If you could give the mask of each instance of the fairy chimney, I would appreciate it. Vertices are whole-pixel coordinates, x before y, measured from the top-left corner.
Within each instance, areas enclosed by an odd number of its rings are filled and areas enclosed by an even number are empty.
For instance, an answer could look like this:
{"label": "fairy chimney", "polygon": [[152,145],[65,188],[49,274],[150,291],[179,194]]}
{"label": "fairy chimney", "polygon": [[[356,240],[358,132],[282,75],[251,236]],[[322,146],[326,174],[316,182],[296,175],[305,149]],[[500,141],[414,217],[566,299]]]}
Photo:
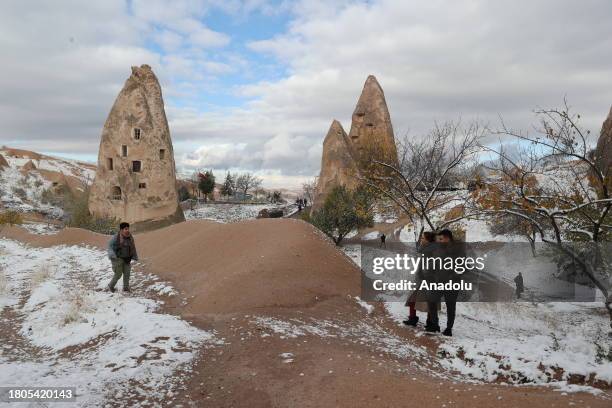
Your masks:
{"label": "fairy chimney", "polygon": [[612,108],[611,108],[608,116],[603,124],[596,148],[596,164],[602,172],[608,179],[608,185],[612,185]]}
{"label": "fairy chimney", "polygon": [[354,189],[360,183],[357,177],[378,168],[372,164],[372,159],[377,159],[382,162],[393,165],[397,165],[398,159],[392,125],[383,90],[374,76],[370,74],[366,81],[352,116],[351,132],[347,135],[338,121],[333,122],[324,141],[321,168],[312,209],[314,211],[322,206],[326,196],[335,185],[343,185],[350,189]]}
{"label": "fairy chimney", "polygon": [[89,211],[96,216],[111,217],[131,223],[134,230],[148,230],[183,221],[184,217],[179,205],[176,183],[176,174],[172,142],[163,103],[161,88],[157,79],[150,66],[143,65],[139,67],[132,67],[132,73],[117,97],[104,125],[100,143],[96,176],[91,188],[89,200]]}
{"label": "fairy chimney", "polygon": [[375,76],[369,75],[365,83],[352,116],[351,128],[349,134],[349,138],[359,159],[366,160],[376,158],[391,164],[397,164],[397,150],[390,116],[383,91]]}
{"label": "fairy chimney", "polygon": [[351,146],[348,137],[341,124],[335,119],[331,125],[325,138],[323,144],[323,150],[320,173],[314,195],[312,211],[315,211],[323,205],[326,196],[335,186],[342,185],[353,189],[356,185],[356,178],[358,171],[354,158],[351,151]]}

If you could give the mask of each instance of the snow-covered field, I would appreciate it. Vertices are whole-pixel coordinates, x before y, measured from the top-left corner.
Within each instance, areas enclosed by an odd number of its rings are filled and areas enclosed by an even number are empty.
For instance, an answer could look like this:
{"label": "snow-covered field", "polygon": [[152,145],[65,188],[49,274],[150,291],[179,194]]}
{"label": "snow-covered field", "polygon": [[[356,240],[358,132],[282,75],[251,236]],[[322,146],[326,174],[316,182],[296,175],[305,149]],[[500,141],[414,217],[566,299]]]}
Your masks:
{"label": "snow-covered field", "polygon": [[[598,393],[599,389],[583,386],[600,382],[612,385],[612,362],[610,358],[610,339],[608,335],[609,319],[602,303],[459,303],[452,338],[440,337],[439,353],[441,365],[449,370],[458,372],[472,379],[490,382],[499,381],[511,384],[533,384],[554,386],[566,391],[587,391]],[[407,317],[407,309],[401,302],[385,303],[385,309],[398,324]],[[444,304],[440,318],[442,329],[446,321]],[[426,313],[419,313],[421,321],[426,320]],[[575,382],[583,387],[569,385],[568,381]]]}
{"label": "snow-covered field", "polygon": [[[45,156],[39,160],[35,159],[31,160],[37,169],[61,173],[79,178],[82,181],[86,183],[91,183],[95,176],[95,170],[90,166],[74,160]],[[16,157],[8,154],[6,150],[0,149],[0,154],[2,154],[11,168],[20,168],[30,161],[30,158]]]}
{"label": "snow-covered field", "polygon": [[260,211],[264,209],[270,209],[283,208],[285,205],[263,204],[200,204],[193,210],[188,209],[184,211],[185,217],[187,220],[196,219],[202,219],[211,220],[222,223],[228,223],[237,222],[249,219],[255,219]]}
{"label": "snow-covered field", "polygon": [[42,197],[43,191],[50,188],[52,183],[44,179],[36,172],[32,172],[24,174],[16,168],[5,168],[0,170],[0,201],[4,207],[22,212],[39,212],[49,214],[58,219],[62,214],[62,210],[51,205],[42,203]]}
{"label": "snow-covered field", "polygon": [[[595,386],[612,387],[612,339],[609,335],[609,318],[603,302],[549,303],[522,302],[518,303],[459,303],[452,338],[438,336],[440,364],[449,371],[459,373],[469,380],[515,384],[548,385],[566,392],[578,391],[601,392]],[[408,312],[402,301],[384,303],[386,313],[401,326]],[[529,256],[520,262],[527,283],[537,277]],[[343,251],[359,266],[361,257],[360,245],[352,244],[343,247]],[[478,221],[467,225],[467,231],[474,231],[474,236],[485,238],[487,231],[478,231],[485,226]],[[446,321],[445,308],[443,304],[440,319],[443,328]],[[413,237],[409,230],[403,237],[408,241]],[[419,313],[421,322],[426,321],[426,313]],[[509,276],[514,276],[518,268],[514,266]],[[423,327],[419,326],[417,334],[423,335]]]}
{"label": "snow-covered field", "polygon": [[0,383],[6,386],[73,386],[77,388],[79,406],[103,406],[107,400],[131,401],[130,406],[159,404],[161,400],[171,403],[173,396],[189,375],[192,363],[202,346],[213,347],[222,344],[213,333],[200,330],[175,316],[159,313],[162,297],[175,295],[173,289],[153,276],[136,271],[132,275],[133,295],[124,295],[119,291],[113,294],[102,290],[112,276],[111,267],[104,251],[88,247],[60,246],[49,248],[35,248],[3,238],[0,242],[0,309],[3,317],[0,323]]}
{"label": "snow-covered field", "polygon": [[[13,156],[8,150],[0,149],[0,153],[7,161],[10,167],[0,169],[0,203],[6,208],[22,212],[37,212],[48,215],[52,218],[61,218],[63,211],[59,208],[42,202],[43,192],[51,188],[53,183],[42,176],[39,170],[53,172],[75,177],[87,184],[91,183],[95,176],[95,170],[90,166],[77,161],[44,156],[39,159],[32,159]],[[23,167],[31,161],[37,169],[24,171]]]}

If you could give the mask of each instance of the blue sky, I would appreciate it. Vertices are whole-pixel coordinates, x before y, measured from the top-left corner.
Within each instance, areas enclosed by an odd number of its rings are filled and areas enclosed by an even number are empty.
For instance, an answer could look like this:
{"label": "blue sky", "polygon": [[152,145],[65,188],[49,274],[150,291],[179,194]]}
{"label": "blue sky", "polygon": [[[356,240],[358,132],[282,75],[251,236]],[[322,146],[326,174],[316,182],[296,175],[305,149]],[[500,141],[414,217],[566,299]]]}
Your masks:
{"label": "blue sky", "polygon": [[478,120],[494,128],[502,117],[510,127],[530,131],[535,121],[533,108],[561,106],[564,96],[595,136],[612,105],[612,27],[609,22],[612,6],[608,0],[539,0],[516,6],[515,1],[455,0],[376,0],[150,0],[30,1],[7,0],[1,4],[0,26],[0,144],[81,159],[96,160],[101,130],[116,96],[134,65],[151,64],[161,83],[179,172],[187,173],[207,168],[221,174],[227,170],[253,172],[264,178],[267,187],[297,186],[319,174],[322,142],[333,119],[338,119],[348,133],[353,110],[367,75],[374,74],[384,90],[397,137],[425,138],[435,122]]}

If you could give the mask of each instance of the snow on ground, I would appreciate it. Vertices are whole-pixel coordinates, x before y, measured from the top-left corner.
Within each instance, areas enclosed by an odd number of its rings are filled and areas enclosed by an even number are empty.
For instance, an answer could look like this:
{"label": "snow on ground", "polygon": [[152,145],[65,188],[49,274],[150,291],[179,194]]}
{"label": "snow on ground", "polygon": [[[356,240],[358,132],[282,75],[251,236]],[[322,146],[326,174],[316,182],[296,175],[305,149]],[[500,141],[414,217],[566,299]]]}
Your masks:
{"label": "snow on ground", "polygon": [[[533,303],[529,302],[509,303],[465,303],[458,303],[452,338],[438,336],[440,364],[445,369],[462,374],[465,379],[489,382],[500,381],[512,384],[524,384],[553,386],[563,392],[576,392],[583,391],[599,393],[599,389],[590,386],[598,383],[612,385],[612,340],[609,336],[609,317],[602,303],[559,303]],[[407,316],[407,309],[402,302],[390,302],[384,304],[386,312],[400,327]],[[360,246],[355,244],[342,247],[345,253],[360,267]],[[529,259],[534,259],[526,256],[521,263],[527,284],[531,278]],[[445,307],[444,303],[439,318],[443,329],[446,322]],[[421,322],[426,320],[426,313],[418,312]],[[508,276],[516,274],[516,267]],[[568,384],[569,380],[579,384]]]}
{"label": "snow on ground", "polygon": [[[568,380],[591,384],[598,381],[612,385],[612,363],[609,359],[610,353],[610,340],[607,333],[608,317],[601,303],[459,303],[452,338],[440,338],[439,354],[442,366],[478,380],[489,381],[501,381],[514,384],[546,384],[559,387],[565,390],[583,391],[589,387],[567,387]],[[401,303],[388,303],[384,306],[392,318],[400,324],[406,315],[406,309]],[[443,311],[440,316],[442,328],[447,320]],[[420,313],[420,319],[426,319],[426,313]],[[598,392],[593,387],[591,392]]]}
{"label": "snow on ground", "polygon": [[53,206],[42,203],[42,197],[43,191],[51,187],[51,183],[43,178],[36,172],[30,172],[24,175],[15,167],[0,169],[0,201],[4,207],[21,212],[39,212],[46,213],[58,218],[62,216],[62,210]]}
{"label": "snow on ground", "polygon": [[398,336],[391,333],[374,321],[365,319],[357,322],[344,322],[335,320],[297,319],[280,320],[274,317],[264,316],[254,316],[251,323],[264,330],[261,336],[266,337],[276,334],[281,339],[289,339],[307,336],[315,336],[323,338],[336,338],[373,348],[382,353],[387,353],[402,359],[410,359],[411,363],[422,365],[423,368],[430,367],[432,362],[426,348],[422,346],[408,343]]}
{"label": "snow on ground", "polygon": [[6,150],[0,149],[0,152],[5,158],[11,168],[22,168],[30,159],[37,169],[61,173],[79,178],[82,181],[88,184],[92,182],[95,176],[95,170],[84,163],[78,161],[67,159],[45,156],[39,160],[20,157],[15,157],[7,153]]}
{"label": "snow on ground", "polygon": [[186,220],[201,219],[211,220],[222,223],[228,223],[237,222],[249,219],[255,219],[260,211],[264,209],[270,209],[283,208],[285,205],[263,204],[232,204],[228,203],[218,204],[200,204],[193,210],[188,209],[184,211]]}
{"label": "snow on ground", "polygon": [[[159,404],[162,400],[171,403],[172,396],[188,376],[191,364],[202,346],[212,346],[222,344],[212,333],[200,330],[175,316],[158,313],[161,302],[138,294],[160,292],[168,295],[173,291],[168,285],[136,270],[133,274],[133,296],[102,291],[113,273],[105,252],[88,247],[60,246],[49,248],[35,248],[2,238],[0,242],[0,304],[2,316],[0,323],[0,383],[6,386],[77,386],[77,400],[80,406],[102,406],[107,399],[115,401],[119,398],[141,400],[143,405]],[[176,370],[187,375],[175,375]]]}
{"label": "snow on ground", "polygon": [[32,234],[45,235],[53,235],[58,233],[61,229],[61,227],[54,224],[40,223],[26,223],[19,225]]}
{"label": "snow on ground", "polygon": [[379,238],[381,234],[380,233],[379,231],[372,231],[372,232],[365,234],[362,238],[362,240],[374,240]]}

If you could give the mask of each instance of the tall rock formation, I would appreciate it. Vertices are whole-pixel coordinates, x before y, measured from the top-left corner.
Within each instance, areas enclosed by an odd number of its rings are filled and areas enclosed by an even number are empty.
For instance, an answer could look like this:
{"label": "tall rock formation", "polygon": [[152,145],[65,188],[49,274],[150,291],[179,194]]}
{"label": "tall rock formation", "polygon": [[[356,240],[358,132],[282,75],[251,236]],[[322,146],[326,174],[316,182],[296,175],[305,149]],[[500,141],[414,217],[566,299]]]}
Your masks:
{"label": "tall rock formation", "polygon": [[608,179],[608,186],[612,189],[612,108],[611,108],[608,116],[603,124],[596,148],[596,163],[599,168]]}
{"label": "tall rock formation", "polygon": [[358,174],[358,169],[352,151],[352,147],[348,137],[341,124],[335,119],[331,125],[324,140],[320,174],[314,195],[314,199],[312,207],[312,212],[321,207],[327,194],[337,185],[343,185],[349,188],[353,188],[357,185],[356,178]]}
{"label": "tall rock formation", "polygon": [[396,164],[397,162],[397,150],[390,116],[382,88],[374,76],[370,74],[366,81],[352,116],[352,122],[349,137],[359,159],[371,159],[373,154],[378,159],[384,160]]}
{"label": "tall rock formation", "polygon": [[106,121],[102,132],[98,158],[98,166],[95,179],[90,192],[89,207],[92,215],[114,217],[122,221],[130,222],[135,230],[146,230],[160,227],[185,220],[179,205],[176,184],[176,175],[173,148],[163,102],[161,88],[155,75],[148,64],[132,68],[132,73],[117,97]]}
{"label": "tall rock formation", "polygon": [[[335,185],[343,185],[352,189],[358,185],[358,176],[366,174],[376,168],[372,163],[372,159],[377,159],[385,163],[397,165],[398,158],[390,115],[387,106],[383,90],[375,77],[371,74],[366,81],[352,116],[352,123],[348,138],[339,122],[333,122],[323,143],[323,151],[321,168],[312,208],[312,212],[321,207],[327,195]],[[377,171],[381,171],[379,165]]]}

